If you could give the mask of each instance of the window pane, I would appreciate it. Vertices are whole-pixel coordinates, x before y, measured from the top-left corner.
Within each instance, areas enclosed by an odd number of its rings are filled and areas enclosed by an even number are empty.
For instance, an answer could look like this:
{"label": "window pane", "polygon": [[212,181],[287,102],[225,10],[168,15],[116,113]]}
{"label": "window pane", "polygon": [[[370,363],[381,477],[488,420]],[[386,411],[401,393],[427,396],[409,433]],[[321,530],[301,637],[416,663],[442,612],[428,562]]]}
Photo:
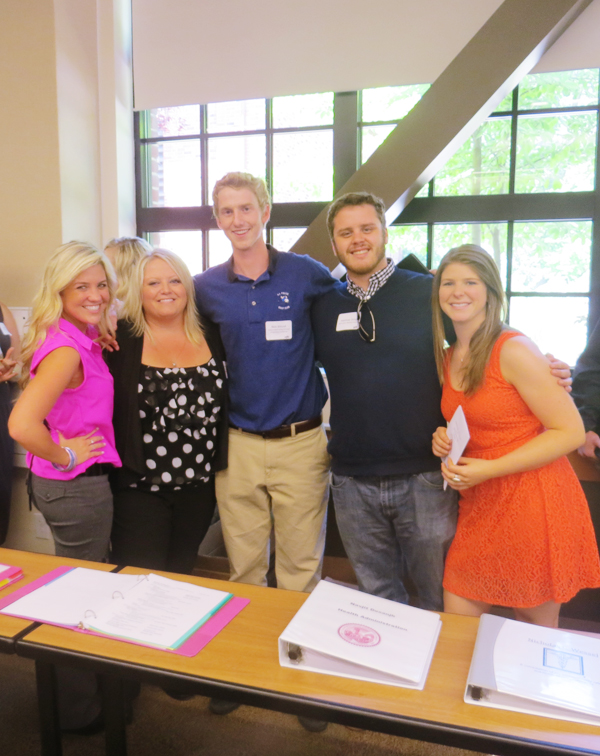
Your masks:
{"label": "window pane", "polygon": [[396,125],[382,125],[380,126],[363,127],[361,130],[361,157],[362,163],[366,162],[376,149],[384,142],[387,137],[394,129]]}
{"label": "window pane", "polygon": [[481,246],[493,256],[500,270],[503,284],[506,288],[507,252],[507,223],[488,223],[486,224],[434,224],[433,235],[433,245],[432,268],[436,268],[443,257],[451,248],[466,244],[476,244]]}
{"label": "window pane", "polygon": [[485,195],[507,193],[509,185],[511,122],[510,118],[494,118],[485,122],[461,148],[449,159],[444,167],[435,177],[435,194],[439,196],[450,195]]}
{"label": "window pane", "polygon": [[587,297],[524,297],[512,296],[510,302],[510,325],[521,331],[535,342],[543,353],[551,353],[573,366],[586,344],[589,301]]}
{"label": "window pane", "polygon": [[289,251],[294,244],[303,234],[306,230],[306,228],[276,228],[272,230],[273,246],[280,251]]}
{"label": "window pane", "polygon": [[583,191],[593,190],[594,184],[597,115],[593,113],[575,113],[552,116],[522,116],[518,120],[516,176],[515,189],[517,193]]}
{"label": "window pane", "polygon": [[588,292],[590,288],[591,243],[592,223],[585,221],[580,222],[564,222],[514,223],[514,230],[511,287],[512,291],[533,292]]}
{"label": "window pane", "polygon": [[598,103],[598,69],[578,70],[527,75],[522,81],[519,86],[518,106],[520,110],[594,105]]}
{"label": "window pane", "polygon": [[388,235],[387,256],[392,258],[396,264],[411,253],[418,257],[424,265],[427,265],[427,225],[406,225],[404,226],[390,226],[388,229]]}
{"label": "window pane", "polygon": [[494,112],[504,112],[512,110],[513,102],[513,93],[512,91],[499,103]]}
{"label": "window pane", "polygon": [[203,246],[202,231],[192,230],[194,231],[185,230],[187,231],[165,231],[157,233],[150,233],[149,238],[150,244],[155,247],[161,247],[170,250],[179,256],[186,264],[192,276],[202,272],[202,250]]}
{"label": "window pane", "polygon": [[160,108],[146,111],[140,121],[142,132],[142,138],[191,135],[200,133],[200,109],[199,105]]}
{"label": "window pane", "polygon": [[333,199],[333,130],[324,131],[275,134],[273,138],[273,198],[275,202],[326,201]]}
{"label": "window pane", "polygon": [[332,92],[315,94],[275,97],[272,102],[273,128],[302,127],[311,126],[328,125],[333,123],[333,110],[334,96]]}
{"label": "window pane", "polygon": [[232,249],[231,244],[225,234],[220,230],[215,230],[211,229],[208,233],[208,266],[211,267],[227,261],[232,256]]}
{"label": "window pane", "polygon": [[256,99],[255,100],[237,101],[215,103],[207,105],[207,129],[209,133],[213,133],[260,130],[265,128],[265,99]]}
{"label": "window pane", "polygon": [[180,207],[202,205],[201,191],[200,140],[181,140],[179,141],[149,143],[142,152],[146,156],[150,185],[147,189],[146,206],[153,207]]}
{"label": "window pane", "polygon": [[413,108],[430,86],[429,84],[391,87],[381,87],[362,90],[362,122],[371,122],[402,119]]}
{"label": "window pane", "polygon": [[208,140],[208,185],[210,194],[215,183],[227,173],[233,171],[241,171],[250,173],[255,176],[266,178],[266,141],[264,135],[254,135],[252,136],[244,136],[213,138]]}

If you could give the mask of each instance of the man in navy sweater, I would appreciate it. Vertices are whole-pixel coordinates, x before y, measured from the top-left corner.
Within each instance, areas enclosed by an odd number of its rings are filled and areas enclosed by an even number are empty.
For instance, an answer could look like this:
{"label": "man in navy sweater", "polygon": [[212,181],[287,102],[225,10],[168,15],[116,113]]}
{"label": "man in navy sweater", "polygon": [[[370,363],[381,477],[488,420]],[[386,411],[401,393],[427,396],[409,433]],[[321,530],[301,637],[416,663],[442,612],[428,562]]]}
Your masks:
{"label": "man in navy sweater", "polygon": [[449,488],[444,492],[439,462],[430,449],[434,430],[445,422],[440,410],[441,392],[434,362],[430,304],[432,277],[398,269],[384,256],[387,237],[383,201],[362,191],[341,196],[329,207],[328,224],[334,252],[347,270],[347,282],[341,283],[316,301],[312,311],[317,357],[326,370],[331,397],[331,422],[332,491],[339,530],[362,591],[405,603],[409,600],[404,578],[411,579],[423,608],[441,611],[444,560],[456,528],[457,494]]}

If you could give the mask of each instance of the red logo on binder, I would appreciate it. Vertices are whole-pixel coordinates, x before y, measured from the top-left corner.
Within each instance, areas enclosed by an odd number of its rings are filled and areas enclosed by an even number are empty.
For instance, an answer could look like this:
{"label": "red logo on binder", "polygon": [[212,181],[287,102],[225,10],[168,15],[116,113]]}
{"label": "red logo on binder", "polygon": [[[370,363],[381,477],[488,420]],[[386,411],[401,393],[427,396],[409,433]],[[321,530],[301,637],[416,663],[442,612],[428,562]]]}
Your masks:
{"label": "red logo on binder", "polygon": [[338,633],[342,639],[354,645],[365,647],[370,647],[378,645],[381,640],[380,636],[377,631],[365,626],[356,624],[345,624],[338,629]]}

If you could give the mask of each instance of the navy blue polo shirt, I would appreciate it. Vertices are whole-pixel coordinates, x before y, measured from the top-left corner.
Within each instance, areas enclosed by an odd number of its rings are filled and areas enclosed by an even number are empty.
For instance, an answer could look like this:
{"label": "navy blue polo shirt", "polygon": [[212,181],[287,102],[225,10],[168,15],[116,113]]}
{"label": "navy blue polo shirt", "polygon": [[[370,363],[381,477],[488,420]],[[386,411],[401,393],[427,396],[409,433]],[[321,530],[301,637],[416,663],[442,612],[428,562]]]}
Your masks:
{"label": "navy blue polo shirt", "polygon": [[315,364],[315,352],[310,312],[313,301],[331,289],[336,282],[326,267],[308,256],[279,252],[269,245],[269,267],[256,281],[236,274],[233,269],[233,258],[195,277],[196,300],[200,313],[219,325],[227,360],[230,400],[230,420],[233,425],[252,431],[265,431],[311,418],[319,414],[328,396],[320,373]]}

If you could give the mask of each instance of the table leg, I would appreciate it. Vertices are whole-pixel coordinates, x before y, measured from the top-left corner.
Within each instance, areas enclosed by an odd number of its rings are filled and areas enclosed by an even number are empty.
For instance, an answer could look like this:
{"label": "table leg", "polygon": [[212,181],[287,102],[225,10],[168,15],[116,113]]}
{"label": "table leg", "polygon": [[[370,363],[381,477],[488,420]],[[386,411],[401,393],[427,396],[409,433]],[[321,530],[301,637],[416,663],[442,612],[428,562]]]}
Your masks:
{"label": "table leg", "polygon": [[100,678],[105,726],[106,750],[107,756],[127,756],[126,727],[126,710],[123,679],[112,675],[102,674]]}
{"label": "table leg", "polygon": [[42,756],[62,756],[62,744],[59,720],[55,665],[46,662],[36,661],[36,678],[40,724],[41,750]]}

